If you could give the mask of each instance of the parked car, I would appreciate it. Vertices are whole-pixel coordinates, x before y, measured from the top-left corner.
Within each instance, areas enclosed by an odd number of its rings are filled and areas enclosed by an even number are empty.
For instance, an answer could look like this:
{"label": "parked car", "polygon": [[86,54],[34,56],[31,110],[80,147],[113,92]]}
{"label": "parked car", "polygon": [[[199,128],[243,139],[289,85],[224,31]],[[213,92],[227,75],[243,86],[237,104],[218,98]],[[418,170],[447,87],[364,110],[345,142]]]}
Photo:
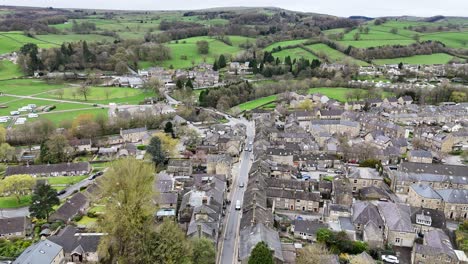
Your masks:
{"label": "parked car", "polygon": [[62,195],[66,193],[66,190],[64,189],[62,190],[61,190],[56,194],[61,195]]}
{"label": "parked car", "polygon": [[241,204],[240,200],[237,200],[236,203],[235,210],[240,210],[241,208]]}
{"label": "parked car", "polygon": [[244,187],[244,183],[242,181],[239,185],[240,188],[243,188]]}
{"label": "parked car", "polygon": [[399,261],[397,257],[392,255],[382,255],[382,260],[387,263],[399,263]]}

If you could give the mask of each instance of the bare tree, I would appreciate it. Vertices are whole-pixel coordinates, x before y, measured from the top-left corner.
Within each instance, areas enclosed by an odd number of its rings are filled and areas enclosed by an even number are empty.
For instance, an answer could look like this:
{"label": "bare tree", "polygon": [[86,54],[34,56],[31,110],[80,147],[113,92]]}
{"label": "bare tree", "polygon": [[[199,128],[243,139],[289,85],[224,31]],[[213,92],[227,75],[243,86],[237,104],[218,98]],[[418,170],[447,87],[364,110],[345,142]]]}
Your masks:
{"label": "bare tree", "polygon": [[55,91],[55,95],[61,99],[63,99],[64,93],[64,89],[62,88],[63,89],[59,89]]}
{"label": "bare tree", "polygon": [[85,101],[87,101],[87,97],[91,94],[91,88],[85,84],[83,82],[83,85],[82,83],[78,89],[78,93],[82,96],[84,97]]}

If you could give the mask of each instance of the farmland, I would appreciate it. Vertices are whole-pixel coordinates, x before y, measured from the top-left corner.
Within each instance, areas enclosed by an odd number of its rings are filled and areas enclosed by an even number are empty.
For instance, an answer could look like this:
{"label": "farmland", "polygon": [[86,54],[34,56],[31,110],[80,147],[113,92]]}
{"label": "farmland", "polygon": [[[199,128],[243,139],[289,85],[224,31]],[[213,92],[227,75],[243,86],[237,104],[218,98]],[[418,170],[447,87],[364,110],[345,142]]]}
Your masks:
{"label": "farmland", "polygon": [[265,48],[263,49],[266,51],[270,51],[275,48],[280,47],[284,48],[285,47],[290,46],[297,45],[305,43],[308,39],[300,39],[296,40],[290,40],[278,42],[271,44]]}
{"label": "farmland", "polygon": [[260,98],[250,101],[240,104],[237,107],[244,111],[255,109],[263,105],[264,105],[268,104],[277,100],[277,95],[273,95],[269,96]]}
{"label": "farmland", "polygon": [[424,55],[418,55],[409,57],[405,57],[392,59],[385,59],[375,60],[372,62],[379,65],[388,64],[397,64],[401,62],[405,64],[424,64],[428,65],[433,64],[445,64],[447,63],[454,58],[453,56],[443,53],[436,53],[438,54]]}
{"label": "farmland", "polygon": [[282,61],[284,61],[284,58],[290,55],[291,59],[298,59],[302,58],[310,60],[317,59],[318,59],[316,56],[309,52],[299,47],[300,48],[285,49],[281,51],[273,53],[273,56],[278,58]]}
{"label": "farmland", "polygon": [[0,80],[3,80],[12,78],[16,78],[22,76],[23,74],[20,70],[18,66],[10,61],[4,60],[0,60]]}
{"label": "farmland", "polygon": [[321,57],[326,57],[329,61],[334,62],[343,62],[347,61],[361,66],[369,65],[366,62],[358,60],[355,59],[342,53],[341,52],[330,47],[325,44],[312,44],[314,45],[305,46],[309,48]]}

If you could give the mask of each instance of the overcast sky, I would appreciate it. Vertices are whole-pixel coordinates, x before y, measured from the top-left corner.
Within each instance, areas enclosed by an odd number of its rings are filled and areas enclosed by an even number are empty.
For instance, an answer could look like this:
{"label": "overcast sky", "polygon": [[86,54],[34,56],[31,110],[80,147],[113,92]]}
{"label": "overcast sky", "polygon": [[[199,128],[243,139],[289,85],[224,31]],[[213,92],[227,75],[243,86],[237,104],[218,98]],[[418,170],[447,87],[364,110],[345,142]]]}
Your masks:
{"label": "overcast sky", "polygon": [[216,7],[237,6],[274,6],[296,11],[313,12],[347,17],[353,15],[378,16],[408,15],[417,16],[432,16],[436,15],[455,16],[468,16],[468,0],[447,0],[443,1],[435,0],[0,0],[0,5],[15,5],[66,8],[111,9],[132,10],[180,10],[199,9]]}

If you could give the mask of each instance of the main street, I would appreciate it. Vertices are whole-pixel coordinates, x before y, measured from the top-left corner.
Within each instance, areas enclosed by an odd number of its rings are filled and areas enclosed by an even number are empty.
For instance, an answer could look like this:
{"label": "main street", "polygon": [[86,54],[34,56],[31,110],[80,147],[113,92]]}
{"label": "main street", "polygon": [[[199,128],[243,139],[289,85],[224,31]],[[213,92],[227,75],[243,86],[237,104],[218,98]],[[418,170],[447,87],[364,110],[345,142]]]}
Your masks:
{"label": "main street", "polygon": [[[251,165],[252,151],[243,151],[240,157],[240,163],[237,175],[233,175],[231,194],[231,203],[227,210],[222,237],[220,242],[222,246],[220,254],[218,258],[218,263],[223,264],[228,264],[237,263],[237,256],[239,237],[239,226],[242,215],[242,207],[240,211],[235,210],[236,205],[236,201],[240,200],[241,206],[243,203],[244,193],[247,186],[248,179],[248,175]],[[241,119],[227,118],[232,122],[240,122],[246,125],[247,129],[246,147],[251,142],[253,142],[254,136],[254,127],[251,123]],[[242,188],[238,186],[242,183],[244,183],[244,187]]]}

